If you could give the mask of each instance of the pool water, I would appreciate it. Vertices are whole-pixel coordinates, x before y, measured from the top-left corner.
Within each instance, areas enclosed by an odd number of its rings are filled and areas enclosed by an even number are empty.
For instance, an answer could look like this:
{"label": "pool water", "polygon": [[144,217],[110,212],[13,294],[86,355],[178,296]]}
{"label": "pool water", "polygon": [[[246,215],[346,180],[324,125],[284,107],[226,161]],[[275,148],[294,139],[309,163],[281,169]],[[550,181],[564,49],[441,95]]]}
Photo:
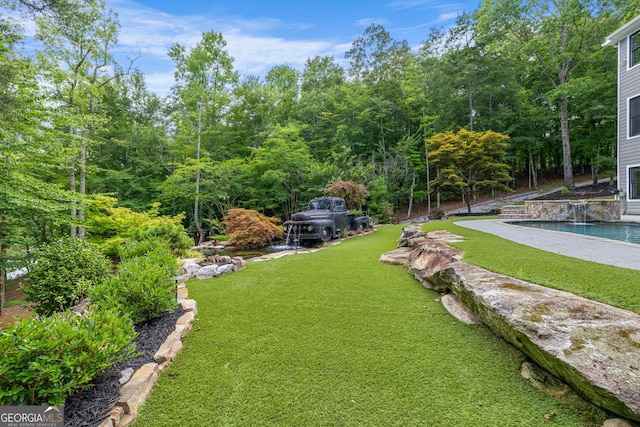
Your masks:
{"label": "pool water", "polygon": [[636,244],[640,244],[640,223],[606,222],[594,222],[580,223],[553,221],[515,221],[509,223],[513,225],[524,226],[549,230],[567,232],[622,241]]}

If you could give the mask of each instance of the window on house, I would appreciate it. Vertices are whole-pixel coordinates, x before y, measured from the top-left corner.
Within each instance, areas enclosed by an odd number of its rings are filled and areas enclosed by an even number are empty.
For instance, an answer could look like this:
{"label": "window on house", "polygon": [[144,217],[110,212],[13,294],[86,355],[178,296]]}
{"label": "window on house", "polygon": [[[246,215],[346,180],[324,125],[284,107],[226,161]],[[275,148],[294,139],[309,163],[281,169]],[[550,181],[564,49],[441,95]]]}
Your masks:
{"label": "window on house", "polygon": [[629,37],[629,67],[632,67],[640,63],[640,30]]}
{"label": "window on house", "polygon": [[640,96],[629,99],[629,137],[640,136]]}
{"label": "window on house", "polygon": [[640,199],[640,167],[630,167],[629,170],[629,199]]}

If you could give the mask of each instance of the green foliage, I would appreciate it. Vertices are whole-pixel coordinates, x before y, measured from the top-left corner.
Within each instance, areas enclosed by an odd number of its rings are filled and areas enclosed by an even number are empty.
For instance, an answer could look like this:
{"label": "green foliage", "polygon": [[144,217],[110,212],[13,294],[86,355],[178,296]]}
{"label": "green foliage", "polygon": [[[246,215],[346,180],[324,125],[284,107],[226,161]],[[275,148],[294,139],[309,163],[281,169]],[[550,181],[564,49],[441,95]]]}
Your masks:
{"label": "green foliage", "polygon": [[183,254],[185,250],[189,249],[192,245],[192,241],[186,233],[182,225],[167,221],[164,221],[150,224],[145,228],[137,228],[132,231],[132,239],[140,241],[158,241],[166,243],[173,252],[178,255]]}
{"label": "green foliage", "polygon": [[561,196],[565,197],[570,195],[570,190],[568,188],[564,187],[562,187],[561,190]]}
{"label": "green foliage", "polygon": [[115,311],[107,310],[87,311],[82,317],[71,313],[54,313],[51,317],[37,316],[19,321],[0,333],[0,352],[4,355],[0,367],[0,405],[63,405],[67,396],[75,392],[88,387],[92,379],[101,374],[110,366],[134,356],[135,346],[132,342],[136,335],[131,320]]}
{"label": "green foliage", "polygon": [[504,184],[511,180],[509,173],[509,166],[503,162],[508,136],[491,131],[481,132],[471,132],[461,128],[457,133],[447,132],[433,136],[426,141],[431,148],[429,155],[430,163],[439,168],[439,175],[431,182],[432,188],[439,189],[461,191],[464,196],[468,211],[471,212],[471,197],[480,190],[489,190],[512,191]]}
{"label": "green foliage", "polygon": [[35,246],[59,227],[69,223],[68,209],[71,195],[59,185],[56,174],[62,170],[67,162],[59,128],[50,125],[55,121],[56,113],[43,97],[36,71],[32,63],[18,51],[22,43],[18,27],[5,15],[0,21],[0,213],[0,312],[4,298],[4,284],[2,271],[26,265],[26,248]]}
{"label": "green foliage", "polygon": [[140,256],[135,256],[126,259],[118,265],[117,274],[108,278],[101,284],[92,288],[90,292],[92,304],[102,309],[115,309],[131,318],[135,324],[139,324],[159,316],[168,311],[176,308],[175,282],[173,278],[177,273],[177,261],[166,246],[161,244],[145,246],[152,240],[141,242],[132,242],[130,249],[132,254],[141,254],[146,246],[150,251]]}
{"label": "green foliage", "polygon": [[28,301],[36,303],[34,310],[38,313],[46,314],[56,311],[63,311],[70,308],[86,296],[89,289],[111,275],[111,263],[98,249],[83,239],[78,238],[64,237],[55,240],[40,247],[35,254],[35,259],[29,279],[29,285],[23,288]]}
{"label": "green foliage", "polygon": [[115,206],[119,201],[112,197],[98,195],[91,201],[87,214],[87,230],[91,233],[92,238],[107,255],[121,255],[121,247],[126,238],[133,238],[137,240],[159,239],[167,243],[174,252],[179,255],[192,246],[192,242],[181,223],[184,218],[184,214],[177,215],[172,217],[159,215],[160,203],[153,203],[146,212],[136,212],[128,208]]}
{"label": "green foliage", "polygon": [[280,219],[267,217],[256,211],[244,209],[232,209],[226,215],[223,222],[226,227],[226,231],[229,236],[228,242],[232,246],[245,249],[258,248],[267,246],[277,239],[282,238],[282,228],[276,224],[280,223]]}
{"label": "green foliage", "polygon": [[388,199],[390,199],[386,183],[386,181],[381,177],[369,183],[369,190],[368,215],[377,220],[377,222],[384,223],[391,223],[394,217],[393,206]]}
{"label": "green foliage", "polygon": [[351,181],[344,181],[340,180],[330,184],[330,185],[325,188],[325,194],[337,197],[342,197],[345,201],[346,205],[348,209],[357,209],[362,210],[362,207],[366,204],[366,200],[369,193],[365,186]]}

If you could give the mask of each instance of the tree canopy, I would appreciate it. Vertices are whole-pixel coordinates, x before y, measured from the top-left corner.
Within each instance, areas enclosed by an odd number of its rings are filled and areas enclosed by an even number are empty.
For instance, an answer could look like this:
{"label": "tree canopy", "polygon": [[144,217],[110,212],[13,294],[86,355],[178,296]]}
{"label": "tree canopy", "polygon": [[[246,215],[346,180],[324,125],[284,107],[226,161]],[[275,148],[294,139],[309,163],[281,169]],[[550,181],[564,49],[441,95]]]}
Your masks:
{"label": "tree canopy", "polygon": [[[605,37],[640,11],[639,0],[533,0],[529,1],[485,0],[474,13],[460,15],[453,27],[425,29],[424,43],[415,51],[380,25],[369,25],[344,54],[346,66],[332,56],[310,57],[301,71],[282,64],[259,76],[237,70],[226,49],[225,35],[212,29],[190,48],[177,43],[167,50],[175,65],[175,83],[169,96],[162,98],[151,92],[135,64],[117,64],[112,55],[120,31],[117,15],[100,0],[66,1],[5,0],[1,2],[0,73],[0,272],[19,264],[20,256],[36,244],[75,231],[82,236],[93,212],[84,208],[89,196],[108,196],[120,207],[143,213],[153,205],[160,215],[181,218],[195,243],[224,230],[223,218],[232,209],[247,209],[284,220],[335,182],[351,182],[366,189],[367,198],[356,203],[378,221],[392,220],[394,211],[425,203],[430,207],[433,193],[439,201],[463,198],[468,205],[477,194],[506,191],[518,181],[535,186],[540,179],[562,176],[567,187],[574,184],[574,170],[593,175],[610,168],[615,155],[616,91],[616,50],[600,46]],[[43,50],[27,55],[21,28],[9,19],[10,10],[27,11],[34,21]]]}

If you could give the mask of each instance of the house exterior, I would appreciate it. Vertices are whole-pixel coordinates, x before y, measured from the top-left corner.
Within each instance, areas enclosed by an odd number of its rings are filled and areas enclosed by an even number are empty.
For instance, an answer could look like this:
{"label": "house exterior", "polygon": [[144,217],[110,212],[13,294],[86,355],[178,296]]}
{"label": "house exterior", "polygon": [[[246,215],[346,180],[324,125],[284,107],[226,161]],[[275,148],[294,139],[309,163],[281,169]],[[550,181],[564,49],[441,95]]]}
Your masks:
{"label": "house exterior", "polygon": [[602,46],[618,46],[618,130],[617,147],[618,159],[617,172],[620,197],[623,201],[622,214],[633,215],[640,215],[640,16],[637,16],[626,24],[607,37]]}

